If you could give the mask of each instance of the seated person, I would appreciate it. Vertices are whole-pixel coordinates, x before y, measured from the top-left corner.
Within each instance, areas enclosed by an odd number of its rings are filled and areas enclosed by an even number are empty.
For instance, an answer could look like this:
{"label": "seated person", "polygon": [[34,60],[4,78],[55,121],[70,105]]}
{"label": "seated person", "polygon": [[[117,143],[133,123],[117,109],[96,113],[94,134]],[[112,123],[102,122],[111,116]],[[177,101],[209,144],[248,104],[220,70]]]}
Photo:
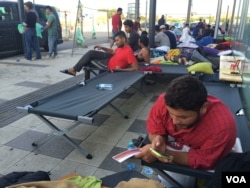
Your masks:
{"label": "seated person", "polygon": [[165,25],[160,26],[160,28],[157,24],[155,27],[155,47],[168,47],[166,48],[170,49],[170,42],[169,38],[161,29],[165,28]]}
{"label": "seated person", "polygon": [[213,33],[215,32],[211,29],[211,25],[207,24],[205,27],[205,29],[202,35],[198,36],[196,40],[199,40],[203,38],[204,37],[209,36],[213,37]]}
{"label": "seated person", "polygon": [[133,28],[133,21],[131,20],[125,20],[123,23],[125,30],[125,32],[129,34],[128,40],[128,44],[132,49],[134,52],[138,50],[139,50],[140,47],[139,46],[138,41],[140,36],[139,35]]}
{"label": "seated person", "polygon": [[169,29],[169,25],[167,24],[166,23],[165,28],[163,26],[162,30],[168,37],[170,41],[170,49],[175,49],[177,45],[176,37],[175,34],[172,33]]}
{"label": "seated person", "polygon": [[180,36],[181,38],[182,32],[180,31],[181,30],[175,27],[176,26],[171,26],[170,29],[171,32],[175,34],[177,40],[178,39],[179,40]]}
{"label": "seated person", "polygon": [[136,56],[137,62],[151,63],[150,62],[150,51],[148,47],[149,41],[148,37],[143,35],[139,38],[139,45],[141,49],[140,50]]}
{"label": "seated person", "polygon": [[[75,65],[74,67],[64,70],[60,71],[60,72],[71,75],[75,76],[77,72],[80,72],[83,67],[87,66],[91,66],[91,61],[94,60],[101,60],[102,65],[106,65],[108,70],[113,71],[117,70],[120,71],[137,71],[138,69],[138,65],[135,57],[131,48],[127,43],[127,38],[124,32],[120,31],[115,34],[115,42],[117,46],[117,48],[113,50],[113,49],[106,48],[101,46],[95,46],[94,49],[101,50],[105,52],[93,50],[88,51]],[[86,78],[84,79],[90,79],[88,78],[84,77]]]}
{"label": "seated person", "polygon": [[194,38],[190,35],[190,30],[188,22],[183,29],[182,34],[179,40],[181,42],[195,42]]}
{"label": "seated person", "polygon": [[[147,130],[149,135],[149,139],[151,143],[141,148],[141,152],[134,157],[147,161],[145,162],[152,162],[156,160],[156,157],[149,150],[149,148],[153,148],[161,152],[173,156],[173,163],[186,166],[193,168],[206,169],[213,169],[218,161],[227,155],[231,150],[235,143],[236,137],[236,123],[233,115],[228,107],[215,97],[207,94],[207,91],[203,84],[195,77],[188,75],[175,78],[168,86],[166,93],[160,95],[150,111],[147,121]],[[189,147],[188,151],[175,151],[166,147],[172,143],[167,141],[167,136],[171,136],[179,145],[185,145]],[[168,160],[159,158],[160,161],[168,163]]]}

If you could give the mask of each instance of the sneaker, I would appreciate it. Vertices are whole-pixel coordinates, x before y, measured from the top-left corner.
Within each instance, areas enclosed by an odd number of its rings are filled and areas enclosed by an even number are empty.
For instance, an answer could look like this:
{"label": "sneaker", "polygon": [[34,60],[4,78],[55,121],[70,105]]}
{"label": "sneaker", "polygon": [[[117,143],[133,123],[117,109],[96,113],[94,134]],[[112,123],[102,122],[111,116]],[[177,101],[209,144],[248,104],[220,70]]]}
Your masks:
{"label": "sneaker", "polygon": [[35,61],[43,59],[41,57],[39,58],[35,58],[37,57],[33,58],[34,62]]}
{"label": "sneaker", "polygon": [[55,59],[58,59],[58,55],[56,55],[52,57]]}
{"label": "sneaker", "polygon": [[48,55],[47,54],[46,59],[53,59],[53,57]]}

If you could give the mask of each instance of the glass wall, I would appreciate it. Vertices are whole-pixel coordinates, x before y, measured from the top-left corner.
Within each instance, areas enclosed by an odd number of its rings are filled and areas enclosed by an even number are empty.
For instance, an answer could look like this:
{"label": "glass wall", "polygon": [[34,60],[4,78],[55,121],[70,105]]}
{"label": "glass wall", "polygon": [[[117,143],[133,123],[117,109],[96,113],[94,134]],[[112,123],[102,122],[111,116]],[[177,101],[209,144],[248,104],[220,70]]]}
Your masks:
{"label": "glass wall", "polygon": [[[237,59],[237,56],[243,56],[244,58],[239,67],[241,76],[242,78],[242,84],[240,90],[243,106],[244,104],[244,111],[246,115],[249,122],[250,122],[250,47],[250,13],[249,4],[250,6],[249,0],[233,0],[227,7],[232,7],[231,9],[229,8],[228,15],[228,29],[226,32],[226,37],[228,37],[232,39],[231,45],[232,47],[233,53],[236,57]],[[228,1],[223,1],[224,5],[228,3]]]}

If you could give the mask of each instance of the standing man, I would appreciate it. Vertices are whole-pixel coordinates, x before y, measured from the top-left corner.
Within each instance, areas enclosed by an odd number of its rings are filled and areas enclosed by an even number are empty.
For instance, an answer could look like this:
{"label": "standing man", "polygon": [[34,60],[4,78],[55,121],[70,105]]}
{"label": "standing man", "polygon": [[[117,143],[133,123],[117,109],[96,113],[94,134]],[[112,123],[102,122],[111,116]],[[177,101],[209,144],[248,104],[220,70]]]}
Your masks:
{"label": "standing man", "polygon": [[136,19],[133,25],[133,29],[138,33],[140,31],[142,31],[140,21],[140,17],[136,17],[138,18]]}
{"label": "standing man", "polygon": [[33,3],[29,1],[25,3],[24,4],[24,9],[26,12],[26,18],[23,24],[25,27],[25,31],[24,35],[25,37],[25,41],[26,53],[25,58],[30,61],[32,60],[32,49],[34,49],[36,53],[36,58],[34,59],[41,59],[40,49],[36,33],[36,23],[38,19],[37,15],[36,14],[33,10]]}
{"label": "standing man", "polygon": [[139,43],[139,38],[140,38],[139,34],[133,29],[133,21],[128,19],[123,22],[123,23],[125,30],[126,33],[129,34],[128,41],[129,46],[131,47],[134,52],[140,49],[139,45],[138,41]]}
{"label": "standing man", "polygon": [[122,12],[122,8],[118,8],[117,11],[117,13],[116,14],[112,16],[112,40],[110,44],[110,48],[112,48],[114,44],[115,40],[115,38],[114,37],[117,32],[121,30],[122,25],[121,16]]}
{"label": "standing man", "polygon": [[158,20],[158,24],[159,28],[161,25],[165,25],[166,24],[165,17],[163,14],[160,19]]}
{"label": "standing man", "polygon": [[48,58],[52,58],[52,54],[53,54],[53,58],[56,58],[57,56],[57,44],[58,30],[57,32],[58,21],[57,21],[55,16],[52,11],[52,8],[49,6],[48,5],[45,9],[45,10],[47,17],[47,22],[45,27],[44,28],[44,29],[48,29],[48,42],[49,52],[47,56]]}

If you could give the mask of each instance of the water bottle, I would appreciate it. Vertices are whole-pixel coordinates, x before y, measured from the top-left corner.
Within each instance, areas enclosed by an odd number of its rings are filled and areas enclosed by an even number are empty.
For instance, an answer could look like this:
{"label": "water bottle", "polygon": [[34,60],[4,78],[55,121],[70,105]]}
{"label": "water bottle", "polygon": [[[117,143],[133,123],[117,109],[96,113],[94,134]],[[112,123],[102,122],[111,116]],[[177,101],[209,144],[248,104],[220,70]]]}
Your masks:
{"label": "water bottle", "polygon": [[113,90],[113,84],[105,84],[101,83],[103,84],[97,84],[96,87],[97,89],[102,90]]}
{"label": "water bottle", "polygon": [[134,144],[131,140],[128,144],[127,150],[130,150],[135,148]]}
{"label": "water bottle", "polygon": [[141,174],[142,172],[142,174],[150,179],[152,179],[159,182],[159,179],[157,175],[159,175],[151,168],[146,166],[142,166]]}

